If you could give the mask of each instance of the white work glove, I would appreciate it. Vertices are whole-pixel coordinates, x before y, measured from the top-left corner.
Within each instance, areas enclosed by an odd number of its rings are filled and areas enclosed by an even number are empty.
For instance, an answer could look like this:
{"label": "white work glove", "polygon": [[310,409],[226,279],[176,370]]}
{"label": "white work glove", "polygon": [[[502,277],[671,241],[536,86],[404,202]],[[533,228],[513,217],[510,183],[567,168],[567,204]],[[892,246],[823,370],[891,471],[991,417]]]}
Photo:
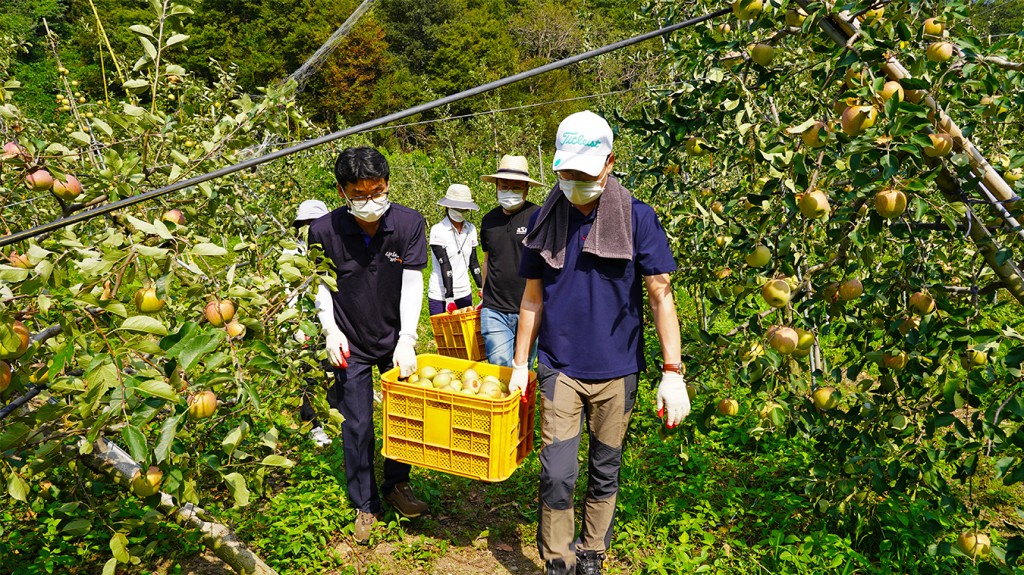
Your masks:
{"label": "white work glove", "polygon": [[404,378],[408,377],[417,371],[417,358],[414,346],[415,341],[411,336],[400,336],[393,355],[393,364],[399,367],[400,371],[400,377]]}
{"label": "white work glove", "polygon": [[324,328],[324,332],[326,340],[326,349],[329,362],[336,368],[348,368],[347,359],[350,355],[348,341],[346,337],[340,330],[333,326]]}
{"label": "white work glove", "polygon": [[454,298],[445,298],[445,309],[447,313],[453,313],[457,308]]}
{"label": "white work glove", "polygon": [[310,338],[300,329],[298,329],[294,332],[293,337],[295,341],[301,344],[305,344]]}
{"label": "white work glove", "polygon": [[508,386],[510,395],[514,395],[518,392],[522,395],[524,402],[526,399],[526,392],[529,381],[529,377],[528,364],[517,364],[513,359],[512,364],[512,374]]}
{"label": "white work glove", "polygon": [[661,382],[657,390],[657,408],[659,417],[667,415],[666,426],[671,429],[680,423],[689,414],[691,409],[689,397],[687,393],[685,381],[681,374],[672,372],[663,373]]}

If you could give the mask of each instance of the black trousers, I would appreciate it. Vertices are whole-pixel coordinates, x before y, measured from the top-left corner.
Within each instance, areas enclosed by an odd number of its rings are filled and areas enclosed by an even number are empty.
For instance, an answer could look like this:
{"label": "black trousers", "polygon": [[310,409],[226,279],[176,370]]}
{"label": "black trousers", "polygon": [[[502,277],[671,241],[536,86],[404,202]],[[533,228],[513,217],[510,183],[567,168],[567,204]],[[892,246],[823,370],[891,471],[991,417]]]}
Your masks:
{"label": "black trousers", "polygon": [[347,368],[334,370],[335,383],[327,392],[328,403],[340,412],[344,418],[342,425],[342,441],[348,493],[353,504],[358,510],[375,514],[381,511],[381,494],[386,495],[394,489],[395,485],[409,480],[410,465],[385,458],[383,466],[383,482],[378,493],[374,470],[375,435],[373,425],[373,397],[372,368],[375,364],[382,373],[392,367],[390,358],[369,362],[350,357]]}
{"label": "black trousers", "polygon": [[[301,421],[312,421],[314,429],[320,425],[316,417],[316,413],[309,398],[312,394],[320,392],[323,387],[322,382],[316,378],[329,378],[334,379],[334,369],[326,359],[320,361],[320,370],[307,367],[302,368],[305,373],[304,380],[307,386],[301,391],[302,401],[299,412]],[[311,370],[316,377],[308,377]]]}

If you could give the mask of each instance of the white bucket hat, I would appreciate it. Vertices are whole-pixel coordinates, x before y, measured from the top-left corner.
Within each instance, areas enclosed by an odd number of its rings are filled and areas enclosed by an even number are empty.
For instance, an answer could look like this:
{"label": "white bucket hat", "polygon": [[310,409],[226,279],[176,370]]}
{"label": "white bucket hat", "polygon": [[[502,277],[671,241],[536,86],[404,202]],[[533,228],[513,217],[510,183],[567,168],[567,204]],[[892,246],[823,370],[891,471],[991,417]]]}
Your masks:
{"label": "white bucket hat", "polygon": [[559,125],[556,137],[556,150],[553,162],[553,171],[578,170],[593,177],[599,175],[612,151],[613,135],[610,126],[604,118],[590,111],[584,111],[569,115]]}
{"label": "white bucket hat", "polygon": [[479,210],[479,206],[473,202],[472,195],[470,188],[463,184],[451,184],[448,188],[445,197],[438,201],[438,205],[445,207],[463,210]]}
{"label": "white bucket hat", "polygon": [[292,223],[295,227],[310,222],[330,213],[325,203],[319,200],[305,200],[299,206],[296,215]]}
{"label": "white bucket hat", "polygon": [[499,162],[497,173],[479,176],[479,180],[493,184],[497,179],[508,180],[523,181],[528,183],[532,187],[538,187],[543,185],[529,177],[528,162],[526,156],[520,156],[504,155]]}

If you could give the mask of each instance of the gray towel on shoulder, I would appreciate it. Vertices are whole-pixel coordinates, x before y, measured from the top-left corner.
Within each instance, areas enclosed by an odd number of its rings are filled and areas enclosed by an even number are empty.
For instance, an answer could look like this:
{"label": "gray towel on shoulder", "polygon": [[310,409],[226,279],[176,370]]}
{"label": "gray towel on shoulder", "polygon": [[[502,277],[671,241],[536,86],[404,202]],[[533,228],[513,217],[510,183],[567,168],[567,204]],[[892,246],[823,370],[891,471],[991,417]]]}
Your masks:
{"label": "gray towel on shoulder", "polygon": [[[583,251],[603,258],[633,260],[632,217],[632,195],[615,177],[609,176],[607,184],[596,209],[595,221],[584,243]],[[542,206],[535,226],[522,242],[525,247],[537,251],[548,265],[555,269],[563,269],[567,242],[569,210],[574,208],[556,184]]]}

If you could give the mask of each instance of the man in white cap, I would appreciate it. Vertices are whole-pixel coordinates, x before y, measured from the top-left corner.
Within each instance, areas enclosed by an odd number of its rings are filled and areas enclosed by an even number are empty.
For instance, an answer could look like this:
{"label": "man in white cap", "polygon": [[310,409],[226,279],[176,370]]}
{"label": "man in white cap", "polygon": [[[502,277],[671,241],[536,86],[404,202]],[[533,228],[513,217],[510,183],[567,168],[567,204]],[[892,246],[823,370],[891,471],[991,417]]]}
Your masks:
{"label": "man in white cap", "polygon": [[[481,247],[484,253],[482,302],[480,320],[488,363],[511,367],[519,316],[519,308],[526,282],[518,273],[522,249],[522,242],[526,235],[530,218],[540,207],[526,199],[530,188],[542,185],[530,177],[527,157],[506,155],[501,158],[496,173],[480,176],[480,180],[495,184],[498,206],[482,217],[480,228]],[[531,352],[528,364],[532,366],[536,355],[536,346]]]}
{"label": "man in white cap", "polygon": [[[657,393],[657,409],[667,412],[667,426],[674,427],[689,413],[690,405],[682,375],[680,331],[669,277],[677,267],[665,234],[652,208],[636,199],[611,175],[614,162],[612,129],[604,119],[590,111],[569,115],[558,127],[553,168],[559,180],[541,209],[531,218],[519,273],[527,279],[522,302],[509,392],[525,391],[528,381],[527,359],[534,339],[539,342],[537,374],[542,406],[542,441],[537,544],[548,574],[600,574],[612,534],[624,436],[636,398],[639,373],[646,369],[643,336],[643,287],[651,308],[663,358],[661,381]],[[588,485],[578,538],[575,529],[573,494],[579,470],[578,454],[584,417],[589,431]]]}
{"label": "man in white cap", "polygon": [[[282,250],[282,256],[297,255],[305,256],[308,252],[307,245],[307,238],[308,226],[315,220],[329,213],[327,206],[322,200],[304,200],[299,206],[292,224],[296,232],[296,248]],[[332,439],[328,436],[323,427],[317,419],[315,411],[309,399],[309,394],[320,387],[320,383],[314,377],[303,377],[308,385],[302,392],[302,402],[300,408],[300,419],[304,422],[310,421],[313,425],[309,436],[317,447],[325,447],[332,444]],[[310,337],[301,330],[295,330],[295,339],[304,345],[308,345]],[[298,302],[298,294],[294,294],[287,302],[288,307],[295,307]],[[307,368],[300,360],[300,368]],[[309,370],[303,369],[304,373]]]}
{"label": "man in white cap", "polygon": [[432,269],[428,284],[428,304],[430,316],[472,306],[472,290],[469,278],[471,274],[478,289],[482,284],[481,270],[476,253],[478,243],[476,228],[467,219],[468,212],[480,209],[473,201],[470,188],[463,184],[451,184],[438,204],[446,209],[445,217],[438,223],[432,226],[429,235],[429,244],[432,256]]}

